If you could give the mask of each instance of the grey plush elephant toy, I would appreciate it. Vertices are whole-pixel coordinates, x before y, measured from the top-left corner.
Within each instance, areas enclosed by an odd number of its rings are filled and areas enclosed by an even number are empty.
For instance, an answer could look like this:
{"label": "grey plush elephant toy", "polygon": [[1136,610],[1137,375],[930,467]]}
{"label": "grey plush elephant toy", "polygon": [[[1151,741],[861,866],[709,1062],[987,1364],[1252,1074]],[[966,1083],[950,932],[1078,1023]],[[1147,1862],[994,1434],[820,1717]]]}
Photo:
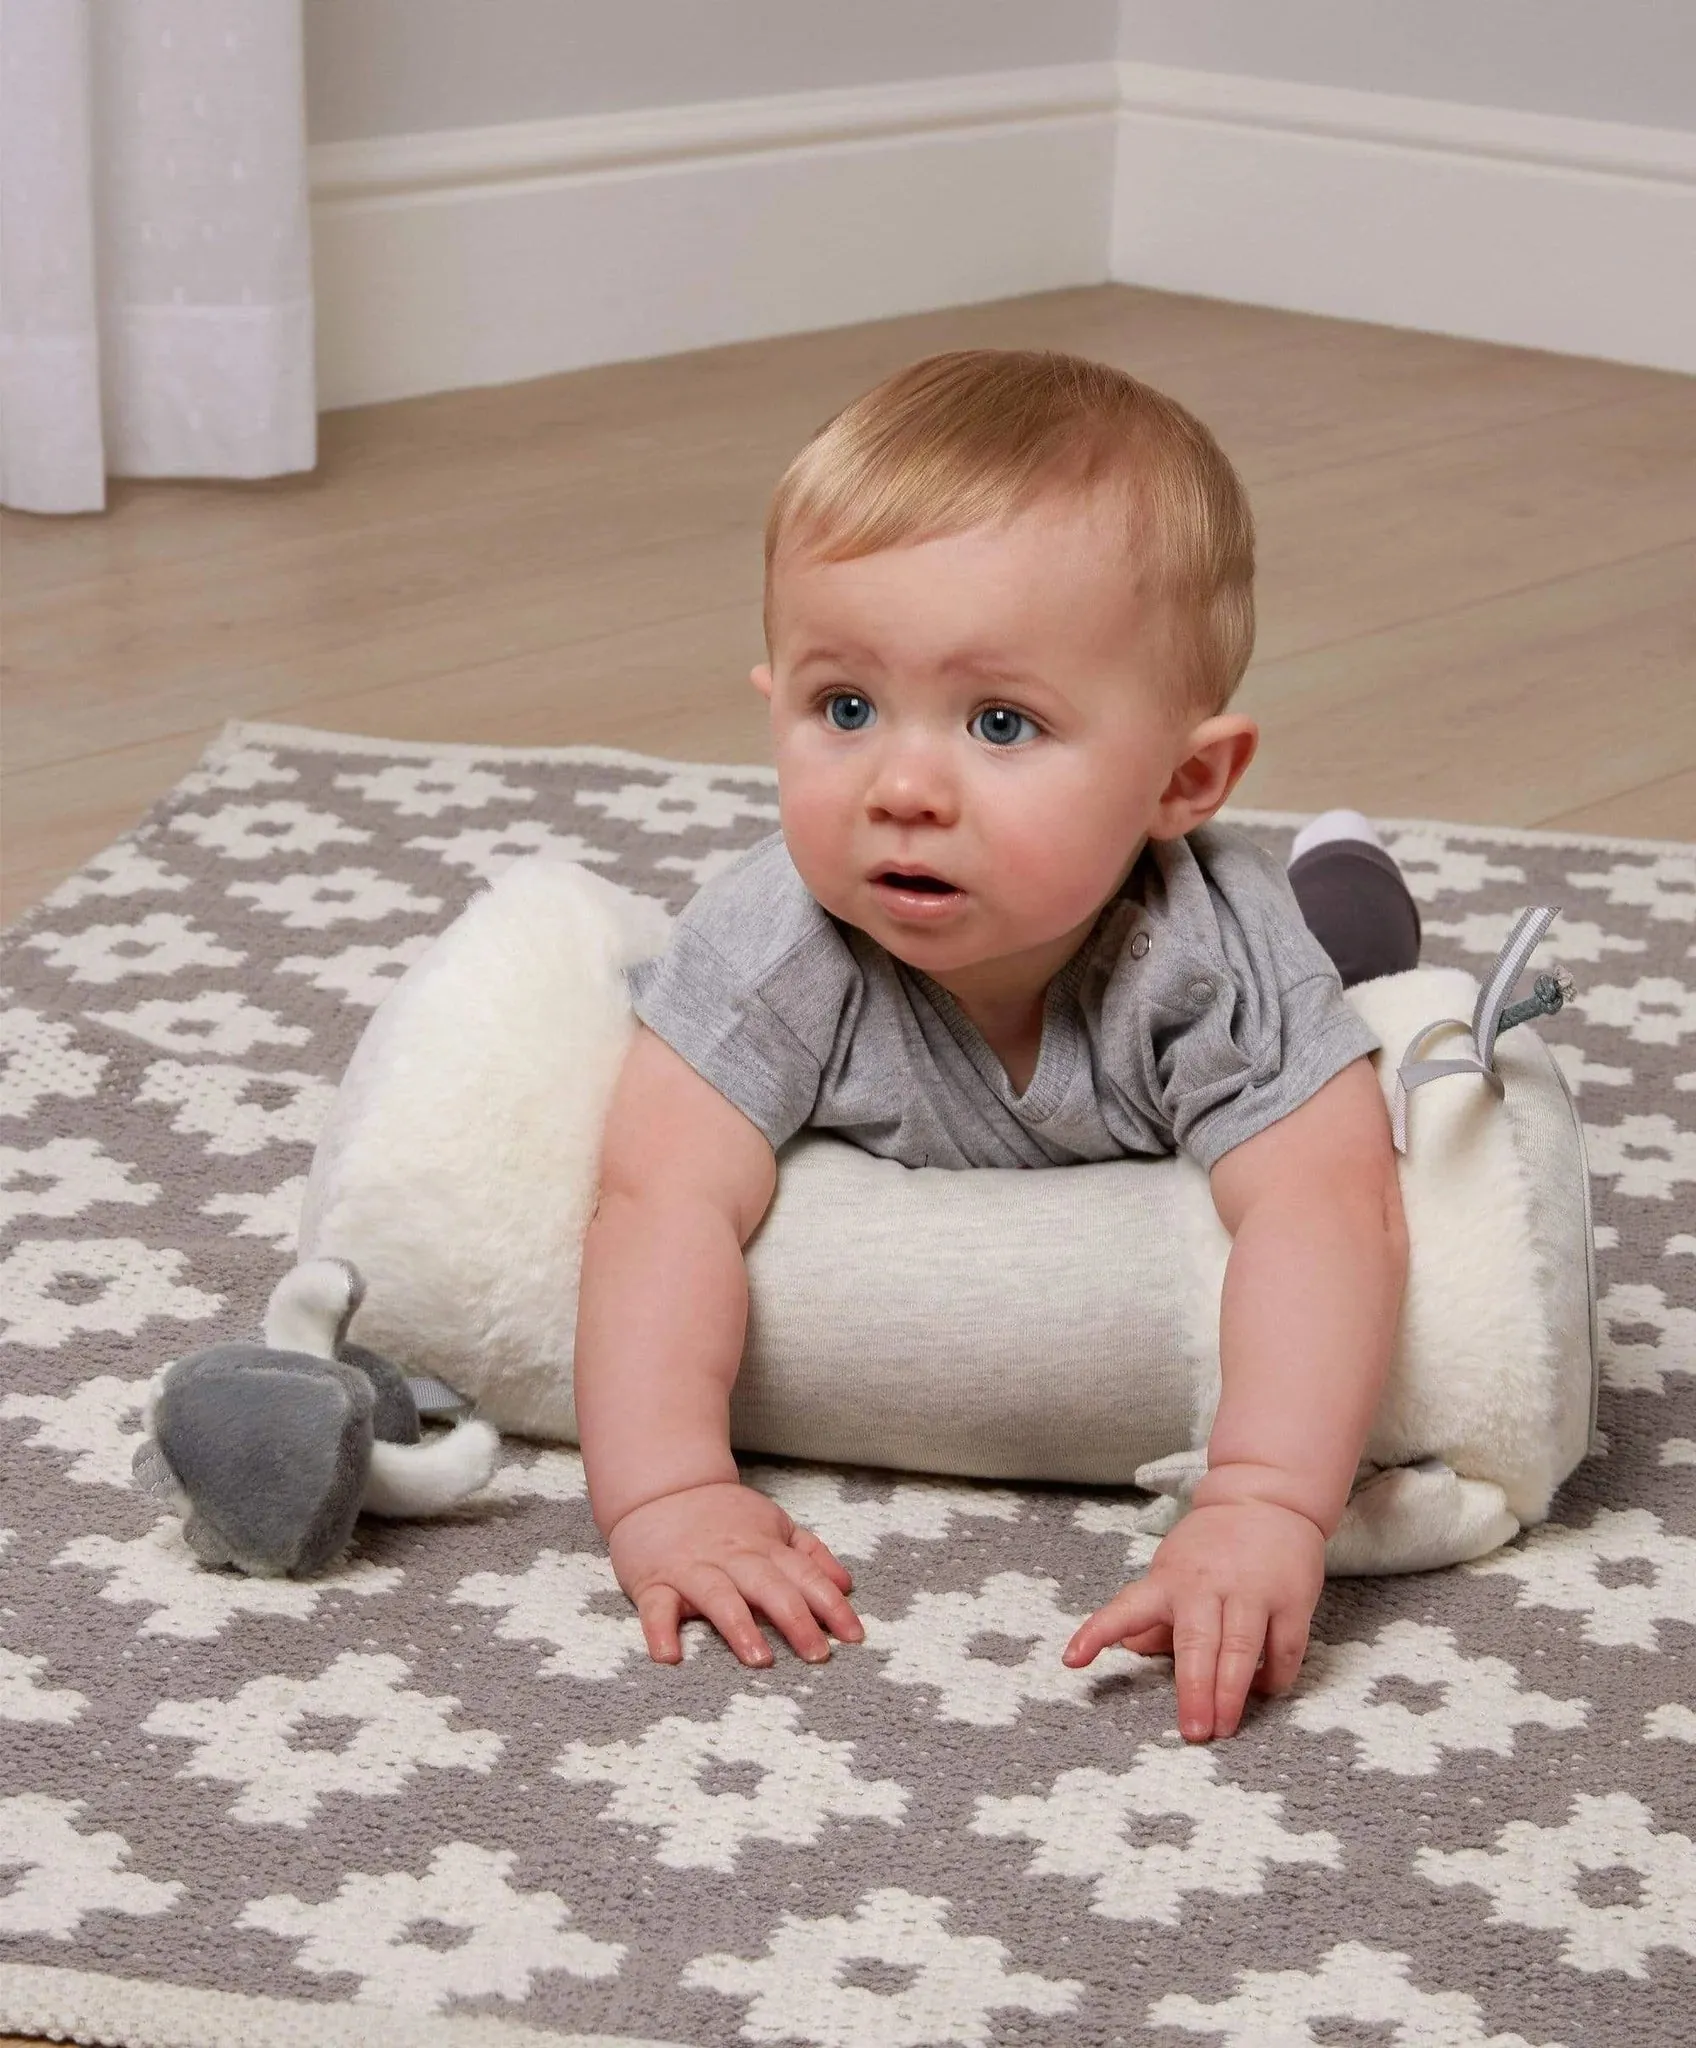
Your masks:
{"label": "grey plush elephant toy", "polygon": [[498,1457],[498,1434],[486,1421],[460,1420],[448,1431],[423,1431],[421,1416],[457,1414],[465,1405],[439,1381],[406,1379],[391,1362],[348,1340],[347,1331],[365,1290],[359,1272],[344,1260],[323,1258],[300,1265],[279,1283],[267,1308],[263,1343],[228,1341],[166,1366],[150,1388],[145,1435],[131,1463],[138,1482],[181,1515],[188,1546],[208,1566],[229,1565],[252,1575],[306,1577],[330,1568],[345,1551],[360,1511],[391,1517],[427,1517],[446,1511],[488,1482]]}

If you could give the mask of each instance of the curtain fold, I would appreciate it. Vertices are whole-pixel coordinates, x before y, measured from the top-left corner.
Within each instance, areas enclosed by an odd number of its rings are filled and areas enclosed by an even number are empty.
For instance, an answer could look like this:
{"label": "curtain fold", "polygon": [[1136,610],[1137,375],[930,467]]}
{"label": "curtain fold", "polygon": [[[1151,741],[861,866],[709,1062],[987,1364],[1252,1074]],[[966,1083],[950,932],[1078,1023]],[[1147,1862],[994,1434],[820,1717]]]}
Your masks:
{"label": "curtain fold", "polygon": [[315,458],[315,399],[300,0],[0,0],[0,502],[34,512],[99,510],[106,476],[258,477],[312,468]]}

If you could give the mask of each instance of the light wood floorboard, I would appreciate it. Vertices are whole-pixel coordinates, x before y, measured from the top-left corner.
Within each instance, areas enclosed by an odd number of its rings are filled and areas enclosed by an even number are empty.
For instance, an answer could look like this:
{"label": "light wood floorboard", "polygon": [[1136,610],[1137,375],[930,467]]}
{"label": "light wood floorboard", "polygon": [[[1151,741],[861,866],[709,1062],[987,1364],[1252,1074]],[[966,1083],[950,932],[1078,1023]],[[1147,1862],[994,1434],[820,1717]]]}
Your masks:
{"label": "light wood floorboard", "polygon": [[[1258,663],[1246,679],[1239,701],[1264,726],[1264,752],[1242,784],[1242,801],[1295,810],[1323,809],[1342,797],[1370,814],[1437,816],[1519,826],[1539,825],[1696,766],[1696,542],[1573,573],[1450,611]],[[1696,836],[1695,814],[1676,836]]]}
{"label": "light wood floorboard", "polygon": [[58,521],[8,515],[0,528],[4,684],[0,838],[4,915],[14,916],[146,810],[229,716],[302,722],[381,736],[542,743],[597,741],[701,759],[763,759],[762,715],[744,680],[759,651],[760,528],[770,483],[813,424],[892,366],[942,346],[1044,344],[1100,355],[1150,377],[1207,417],[1246,476],[1261,529],[1260,644],[1241,701],[1265,727],[1243,801],[1299,810],[1346,800],[1380,813],[1696,837],[1696,383],[1659,373],[1117,287],[1099,287],[325,416],[318,472],[261,485],[117,484],[105,518]]}
{"label": "light wood floorboard", "polygon": [[1657,839],[1688,839],[1696,825],[1696,769],[1690,769],[1539,821],[1554,829]]}

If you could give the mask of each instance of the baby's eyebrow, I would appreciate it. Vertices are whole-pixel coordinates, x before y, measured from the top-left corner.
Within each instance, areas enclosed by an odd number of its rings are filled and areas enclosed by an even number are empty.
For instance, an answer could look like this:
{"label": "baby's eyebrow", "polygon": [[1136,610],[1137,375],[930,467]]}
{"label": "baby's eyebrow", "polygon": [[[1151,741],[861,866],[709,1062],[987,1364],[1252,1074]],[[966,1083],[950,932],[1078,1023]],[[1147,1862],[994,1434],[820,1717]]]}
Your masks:
{"label": "baby's eyebrow", "polygon": [[866,650],[847,646],[823,645],[804,649],[791,666],[794,673],[816,666],[859,667],[877,666],[875,660]]}
{"label": "baby's eyebrow", "polygon": [[941,672],[1015,689],[1048,687],[1047,679],[1036,673],[967,651],[945,656],[937,665]]}
{"label": "baby's eyebrow", "polygon": [[[1027,695],[1064,701],[1064,694],[1053,681],[1035,672],[998,660],[993,654],[967,648],[942,655],[933,666],[936,673],[950,680],[961,679],[1013,695]],[[788,673],[799,678],[816,668],[838,669],[873,680],[883,677],[883,664],[871,650],[851,643],[825,643],[806,647],[793,662]]]}

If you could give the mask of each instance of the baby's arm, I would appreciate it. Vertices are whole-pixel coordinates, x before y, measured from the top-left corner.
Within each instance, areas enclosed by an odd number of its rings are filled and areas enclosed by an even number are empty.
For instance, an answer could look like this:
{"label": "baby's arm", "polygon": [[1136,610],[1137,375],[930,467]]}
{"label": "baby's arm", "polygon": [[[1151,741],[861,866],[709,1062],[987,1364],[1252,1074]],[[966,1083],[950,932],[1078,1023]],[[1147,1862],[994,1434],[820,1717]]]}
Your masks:
{"label": "baby's arm", "polygon": [[1234,1238],[1221,1302],[1221,1397],[1208,1448],[1209,1470],[1194,1492],[1191,1510],[1163,1541],[1148,1574],[1084,1623],[1067,1649],[1067,1663],[1086,1664],[1108,1643],[1175,1656],[1180,1729],[1192,1741],[1235,1732],[1249,1688],[1276,1693],[1292,1685],[1305,1655],[1309,1623],[1323,1583],[1325,1542],[1341,1518],[1387,1372],[1406,1274],[1407,1243],[1387,1114],[1370,1063],[1361,1058],[1337,1074],[1301,1107],[1222,1156],[1210,1175],[1216,1208]]}
{"label": "baby's arm", "polygon": [[650,1654],[658,1661],[678,1661],[680,1619],[697,1613],[712,1621],[744,1663],[769,1664],[772,1655],[750,1609],[763,1610],[799,1654],[814,1662],[830,1653],[820,1620],[841,1638],[858,1641],[863,1632],[845,1597],[852,1578],[817,1537],[796,1526],[778,1505],[740,1482],[729,1442],[728,1408],[746,1329],[747,1292],[742,1250],[770,1204],[776,1177],[774,1155],[761,1131],[645,1027],[632,1044],[614,1094],[603,1139],[599,1207],[585,1237],[575,1352],[575,1400],[591,1504],[621,1584],[638,1608]]}

